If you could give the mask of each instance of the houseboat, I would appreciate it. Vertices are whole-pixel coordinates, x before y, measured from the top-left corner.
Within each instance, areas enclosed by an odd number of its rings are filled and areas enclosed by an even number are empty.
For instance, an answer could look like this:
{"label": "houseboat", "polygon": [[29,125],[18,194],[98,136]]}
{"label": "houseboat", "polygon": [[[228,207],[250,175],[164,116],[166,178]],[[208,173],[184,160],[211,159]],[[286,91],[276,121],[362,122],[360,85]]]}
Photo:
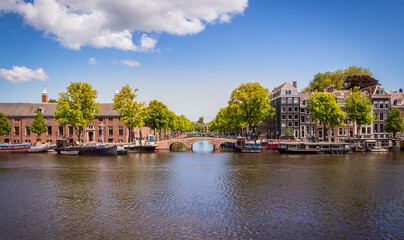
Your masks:
{"label": "houseboat", "polygon": [[55,150],[58,154],[67,155],[83,155],[104,156],[116,156],[118,153],[116,144],[115,146],[105,146],[101,144],[97,143],[88,143],[84,145],[74,146],[69,146],[66,139],[58,139],[57,142],[57,146]]}
{"label": "houseboat", "polygon": [[305,153],[309,154],[326,153],[346,153],[350,151],[351,151],[351,149],[349,145],[349,143],[327,143],[329,142],[319,143],[297,142],[280,142],[277,150],[281,153]]}
{"label": "houseboat", "polygon": [[256,153],[261,152],[261,146],[260,144],[256,144],[249,142],[247,142],[245,137],[238,137],[234,146],[235,150],[235,151],[239,152],[248,153]]}

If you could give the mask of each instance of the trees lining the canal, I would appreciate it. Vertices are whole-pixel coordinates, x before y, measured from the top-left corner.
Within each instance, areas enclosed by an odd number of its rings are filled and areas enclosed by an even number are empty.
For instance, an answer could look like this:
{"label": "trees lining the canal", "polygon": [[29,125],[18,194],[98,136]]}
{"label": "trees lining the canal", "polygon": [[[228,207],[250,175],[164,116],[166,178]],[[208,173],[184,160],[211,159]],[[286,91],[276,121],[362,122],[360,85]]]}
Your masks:
{"label": "trees lining the canal", "polygon": [[32,123],[29,128],[29,130],[35,133],[37,137],[37,142],[41,141],[40,140],[40,135],[48,130],[44,119],[43,114],[41,111],[36,111],[36,115],[33,122]]}
{"label": "trees lining the canal", "polygon": [[384,127],[384,129],[388,132],[393,133],[394,138],[396,137],[396,133],[398,132],[402,132],[404,131],[403,118],[399,109],[395,108],[393,108],[389,113],[387,118],[386,120],[386,124]]}
{"label": "trees lining the canal", "polygon": [[7,135],[11,132],[11,128],[12,128],[9,122],[7,117],[3,114],[5,113],[0,112],[0,134],[3,135]]}

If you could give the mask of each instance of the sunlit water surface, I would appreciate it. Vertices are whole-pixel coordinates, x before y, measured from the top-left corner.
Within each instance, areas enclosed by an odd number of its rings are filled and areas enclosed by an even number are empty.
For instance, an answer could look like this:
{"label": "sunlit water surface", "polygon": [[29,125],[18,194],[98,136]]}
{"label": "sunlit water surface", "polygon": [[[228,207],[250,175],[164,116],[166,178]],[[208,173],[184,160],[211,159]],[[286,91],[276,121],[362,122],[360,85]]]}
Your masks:
{"label": "sunlit water surface", "polygon": [[275,238],[298,239],[404,239],[404,153],[324,155],[283,155],[276,153],[248,154],[212,152],[210,143],[203,142],[194,144],[193,152],[163,152],[112,157],[62,156],[51,153],[43,154],[0,154],[0,239],[152,239],[188,239],[268,239]]}

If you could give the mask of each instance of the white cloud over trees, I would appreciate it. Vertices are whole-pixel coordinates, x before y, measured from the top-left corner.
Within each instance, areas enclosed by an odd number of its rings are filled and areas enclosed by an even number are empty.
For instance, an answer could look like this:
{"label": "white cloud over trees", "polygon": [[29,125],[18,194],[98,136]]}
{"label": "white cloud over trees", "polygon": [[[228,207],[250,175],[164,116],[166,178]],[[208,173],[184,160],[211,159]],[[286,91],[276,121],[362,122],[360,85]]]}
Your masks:
{"label": "white cloud over trees", "polygon": [[84,0],[34,0],[33,3],[11,0],[0,0],[0,11],[6,13],[11,12],[19,14],[23,17],[25,23],[45,32],[47,36],[57,40],[65,47],[73,49],[79,49],[83,46],[91,46],[97,48],[114,48],[133,51],[146,51],[153,50],[157,42],[155,38],[151,37],[151,33],[165,33],[177,35],[195,34],[204,31],[206,24],[228,23],[234,15],[243,13],[248,4],[248,0],[188,0],[184,1],[172,0]]}

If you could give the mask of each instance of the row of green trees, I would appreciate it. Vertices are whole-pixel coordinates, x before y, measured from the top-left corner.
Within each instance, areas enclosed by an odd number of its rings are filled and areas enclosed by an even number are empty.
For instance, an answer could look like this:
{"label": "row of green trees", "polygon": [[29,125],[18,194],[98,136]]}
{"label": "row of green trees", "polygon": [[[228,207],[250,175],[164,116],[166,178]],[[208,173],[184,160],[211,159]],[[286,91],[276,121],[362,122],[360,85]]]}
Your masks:
{"label": "row of green trees", "polygon": [[[197,126],[202,132],[201,126],[202,123],[198,122],[192,123],[183,115],[178,116],[173,112],[168,109],[166,105],[156,100],[151,101],[147,106],[144,102],[137,101],[137,94],[138,89],[132,89],[127,83],[113,99],[113,108],[119,113],[121,121],[125,123],[130,133],[128,137],[128,143],[133,139],[134,128],[146,126],[149,127],[159,134],[168,132],[175,133],[186,131],[193,132]],[[61,127],[68,125],[72,126],[74,129],[79,141],[86,125],[92,123],[94,119],[100,111],[100,107],[96,101],[98,91],[89,84],[84,82],[72,82],[67,88],[66,92],[60,93],[57,102],[56,110],[53,114]],[[30,130],[38,135],[38,139],[40,134],[47,131],[46,125],[41,112],[37,112],[35,119],[31,125]],[[11,127],[7,119],[2,112],[0,115],[0,133],[6,135],[10,133]]]}

